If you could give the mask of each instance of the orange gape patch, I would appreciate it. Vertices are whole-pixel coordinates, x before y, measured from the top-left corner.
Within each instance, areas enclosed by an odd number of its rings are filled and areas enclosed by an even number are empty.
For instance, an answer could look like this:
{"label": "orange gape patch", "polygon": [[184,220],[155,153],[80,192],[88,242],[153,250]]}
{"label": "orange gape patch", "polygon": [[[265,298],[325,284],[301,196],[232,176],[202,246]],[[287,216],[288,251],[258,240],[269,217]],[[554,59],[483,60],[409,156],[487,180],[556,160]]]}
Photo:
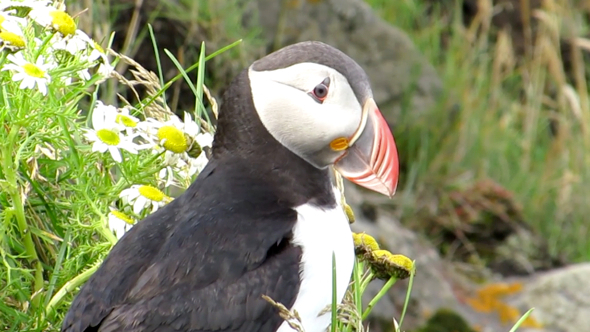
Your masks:
{"label": "orange gape patch", "polygon": [[349,147],[349,143],[348,139],[344,137],[334,139],[330,144],[330,147],[335,151],[341,151],[346,149]]}

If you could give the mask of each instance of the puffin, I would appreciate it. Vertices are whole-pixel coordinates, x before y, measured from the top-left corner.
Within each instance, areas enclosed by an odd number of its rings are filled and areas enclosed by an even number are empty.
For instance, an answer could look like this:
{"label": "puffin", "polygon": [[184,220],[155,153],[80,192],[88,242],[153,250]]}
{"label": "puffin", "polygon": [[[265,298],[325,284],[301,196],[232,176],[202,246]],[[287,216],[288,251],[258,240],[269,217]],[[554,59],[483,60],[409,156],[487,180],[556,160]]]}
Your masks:
{"label": "puffin", "polygon": [[354,246],[349,223],[342,205],[340,192],[334,184],[334,169],[345,178],[363,187],[390,197],[395,193],[399,171],[397,149],[390,128],[376,105],[367,75],[354,60],[336,48],[320,42],[310,41],[287,46],[254,62],[231,81],[223,95],[209,162],[185,192],[168,204],[139,222],[118,241],[98,269],[80,289],[64,319],[61,332],[116,331],[139,332],[199,332],[203,331],[288,332],[293,330],[264,295],[298,313],[304,330],[308,332],[326,331],[330,323],[330,313],[324,311],[332,302],[333,256],[335,260],[337,301],[342,301],[351,278],[354,262]]}

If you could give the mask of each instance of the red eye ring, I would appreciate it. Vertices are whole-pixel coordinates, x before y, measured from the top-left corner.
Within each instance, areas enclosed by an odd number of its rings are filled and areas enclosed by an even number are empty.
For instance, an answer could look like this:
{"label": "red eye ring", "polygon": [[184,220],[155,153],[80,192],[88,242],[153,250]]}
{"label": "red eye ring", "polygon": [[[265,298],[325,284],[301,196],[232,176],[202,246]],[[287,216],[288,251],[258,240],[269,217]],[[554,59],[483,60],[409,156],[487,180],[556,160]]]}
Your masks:
{"label": "red eye ring", "polygon": [[328,95],[330,82],[330,79],[331,78],[327,77],[319,84],[315,86],[313,90],[308,94],[313,97],[317,102],[322,103],[324,102]]}

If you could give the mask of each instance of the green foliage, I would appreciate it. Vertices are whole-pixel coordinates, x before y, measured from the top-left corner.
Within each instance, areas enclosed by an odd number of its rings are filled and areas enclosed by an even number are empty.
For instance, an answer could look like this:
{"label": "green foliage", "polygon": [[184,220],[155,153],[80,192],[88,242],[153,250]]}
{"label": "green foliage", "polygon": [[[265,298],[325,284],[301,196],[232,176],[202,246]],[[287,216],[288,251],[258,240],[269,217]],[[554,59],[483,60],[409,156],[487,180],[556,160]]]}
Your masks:
{"label": "green foliage", "polygon": [[[461,16],[462,1],[403,1],[367,0],[386,20],[408,32],[417,46],[436,67],[444,83],[444,91],[439,104],[431,111],[419,115],[406,108],[394,132],[402,160],[407,163],[403,187],[398,198],[403,197],[404,219],[411,223],[420,202],[435,188],[460,188],[482,179],[492,179],[514,192],[517,201],[521,203],[526,221],[548,240],[550,253],[554,256],[563,255],[574,261],[590,260],[590,231],[587,220],[590,210],[586,199],[590,194],[590,156],[587,152],[590,147],[590,107],[585,70],[589,66],[584,60],[581,38],[586,33],[588,24],[583,12],[570,1],[545,1],[543,8],[537,10],[535,17],[534,38],[521,40],[515,36],[513,45],[509,33],[490,26],[491,14],[482,13],[466,27]],[[570,53],[562,56],[563,42],[577,37],[581,44],[570,44]],[[522,50],[524,42],[530,44],[529,52]]]}
{"label": "green foliage", "polygon": [[[0,217],[0,329],[10,331],[46,331],[57,330],[77,288],[90,277],[125,229],[151,212],[170,201],[169,193],[184,190],[207,161],[203,148],[211,145],[211,121],[202,120],[198,125],[185,112],[184,123],[167,108],[161,94],[176,80],[182,77],[189,78],[184,70],[170,81],[161,83],[132,59],[120,55],[120,60],[134,69],[135,85],[149,86],[147,97],[142,97],[131,87],[138,98],[133,106],[123,99],[124,108],[104,105],[98,97],[106,82],[118,79],[122,83],[129,82],[114,73],[108,56],[98,44],[76,28],[76,23],[57,5],[52,5],[33,9],[18,6],[4,11],[0,29],[3,47],[0,51]],[[235,46],[237,42],[205,56],[204,44],[199,62],[187,71],[204,67],[205,61]],[[202,100],[204,71],[200,69],[196,78],[195,96]],[[55,17],[66,18],[67,27],[62,27]]]}
{"label": "green foliage", "polygon": [[441,309],[428,319],[425,326],[418,331],[420,332],[475,332],[461,316],[454,312],[450,310]]}

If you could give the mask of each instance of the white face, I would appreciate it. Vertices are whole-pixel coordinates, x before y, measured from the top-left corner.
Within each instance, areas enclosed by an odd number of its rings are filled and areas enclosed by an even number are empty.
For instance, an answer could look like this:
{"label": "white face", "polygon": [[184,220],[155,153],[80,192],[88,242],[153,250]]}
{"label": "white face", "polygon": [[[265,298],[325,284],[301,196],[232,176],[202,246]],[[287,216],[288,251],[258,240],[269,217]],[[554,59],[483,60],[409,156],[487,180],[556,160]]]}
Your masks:
{"label": "white face", "polygon": [[[330,147],[330,143],[337,138],[350,138],[360,126],[362,114],[362,107],[345,77],[334,69],[326,66],[314,63],[300,63],[289,67],[270,71],[256,71],[250,68],[249,73],[253,102],[257,112],[263,124],[273,137],[283,145],[296,154],[318,168],[324,168],[335,162],[345,151],[336,151]],[[329,81],[328,92],[324,98],[318,98],[310,95],[318,85]]]}

